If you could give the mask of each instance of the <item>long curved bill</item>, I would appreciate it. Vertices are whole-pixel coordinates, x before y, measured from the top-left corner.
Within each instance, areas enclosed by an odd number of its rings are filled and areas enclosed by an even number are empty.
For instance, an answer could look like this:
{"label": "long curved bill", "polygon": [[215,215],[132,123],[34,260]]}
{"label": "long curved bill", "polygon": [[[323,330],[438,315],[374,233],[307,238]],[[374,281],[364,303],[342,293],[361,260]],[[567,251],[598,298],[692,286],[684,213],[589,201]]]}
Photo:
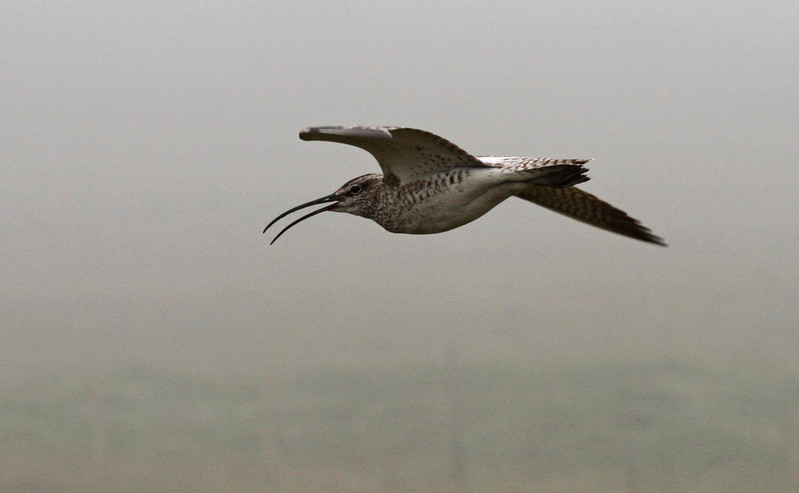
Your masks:
{"label": "long curved bill", "polygon": [[290,228],[302,221],[320,213],[334,209],[338,204],[339,199],[341,198],[333,194],[305,203],[291,209],[281,214],[274,219],[264,228],[263,233],[264,233],[275,223],[282,218],[296,211],[318,204],[332,202],[336,202],[328,206],[318,209],[297,219],[281,230],[270,243],[270,246],[272,244]]}

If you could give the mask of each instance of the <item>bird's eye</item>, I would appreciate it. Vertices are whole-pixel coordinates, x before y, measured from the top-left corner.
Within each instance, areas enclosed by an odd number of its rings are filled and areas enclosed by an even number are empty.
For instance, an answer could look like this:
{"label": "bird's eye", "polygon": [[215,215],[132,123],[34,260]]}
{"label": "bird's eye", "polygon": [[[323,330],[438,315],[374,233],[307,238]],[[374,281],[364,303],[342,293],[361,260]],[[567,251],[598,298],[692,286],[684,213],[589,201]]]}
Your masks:
{"label": "bird's eye", "polygon": [[350,192],[352,194],[356,194],[360,192],[361,192],[362,189],[360,185],[353,185],[352,187],[351,185]]}

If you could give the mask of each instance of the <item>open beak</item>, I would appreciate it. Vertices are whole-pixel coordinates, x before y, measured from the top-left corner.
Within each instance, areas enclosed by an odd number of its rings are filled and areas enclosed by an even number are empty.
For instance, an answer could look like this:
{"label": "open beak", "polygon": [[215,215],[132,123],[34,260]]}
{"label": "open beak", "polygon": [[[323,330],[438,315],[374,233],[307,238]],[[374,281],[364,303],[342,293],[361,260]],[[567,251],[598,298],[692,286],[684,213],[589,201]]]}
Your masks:
{"label": "open beak", "polygon": [[305,215],[294,221],[280,231],[276,237],[270,242],[270,245],[274,243],[279,237],[289,229],[300,222],[313,216],[326,211],[332,210],[337,207],[341,198],[333,194],[308,202],[293,208],[279,215],[268,224],[263,231],[264,233],[277,221],[291,213],[313,205],[331,202],[336,202],[334,203]]}

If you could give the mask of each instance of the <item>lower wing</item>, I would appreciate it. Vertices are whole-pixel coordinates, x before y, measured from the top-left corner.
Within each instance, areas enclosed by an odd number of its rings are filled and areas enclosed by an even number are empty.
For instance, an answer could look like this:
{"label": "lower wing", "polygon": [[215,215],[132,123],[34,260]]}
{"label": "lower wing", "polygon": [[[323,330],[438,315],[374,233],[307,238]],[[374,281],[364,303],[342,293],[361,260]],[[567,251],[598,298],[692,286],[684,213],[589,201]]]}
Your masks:
{"label": "lower wing", "polygon": [[599,228],[632,238],[664,246],[666,245],[662,238],[655,235],[637,220],[618,209],[590,194],[574,187],[566,188],[559,188],[548,186],[532,186],[528,189],[515,195],[518,197],[567,216]]}

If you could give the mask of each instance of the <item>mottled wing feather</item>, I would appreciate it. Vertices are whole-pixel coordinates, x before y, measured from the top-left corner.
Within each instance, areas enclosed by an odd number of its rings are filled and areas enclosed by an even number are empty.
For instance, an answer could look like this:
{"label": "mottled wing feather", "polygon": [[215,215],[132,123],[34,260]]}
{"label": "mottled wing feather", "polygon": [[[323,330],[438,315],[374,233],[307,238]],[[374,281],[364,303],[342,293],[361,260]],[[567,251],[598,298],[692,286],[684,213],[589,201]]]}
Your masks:
{"label": "mottled wing feather", "polygon": [[654,235],[637,220],[593,195],[574,187],[568,188],[558,188],[546,186],[534,186],[522,192],[515,195],[516,196],[585,223],[619,234],[640,240],[665,246],[666,245],[662,239]]}
{"label": "mottled wing feather", "polygon": [[336,142],[356,146],[372,154],[378,162],[385,176],[384,182],[395,184],[405,183],[457,167],[484,167],[489,166],[445,139],[429,132],[417,129],[393,127],[338,126],[336,127],[313,127],[302,130],[299,135],[302,140],[318,140]]}

